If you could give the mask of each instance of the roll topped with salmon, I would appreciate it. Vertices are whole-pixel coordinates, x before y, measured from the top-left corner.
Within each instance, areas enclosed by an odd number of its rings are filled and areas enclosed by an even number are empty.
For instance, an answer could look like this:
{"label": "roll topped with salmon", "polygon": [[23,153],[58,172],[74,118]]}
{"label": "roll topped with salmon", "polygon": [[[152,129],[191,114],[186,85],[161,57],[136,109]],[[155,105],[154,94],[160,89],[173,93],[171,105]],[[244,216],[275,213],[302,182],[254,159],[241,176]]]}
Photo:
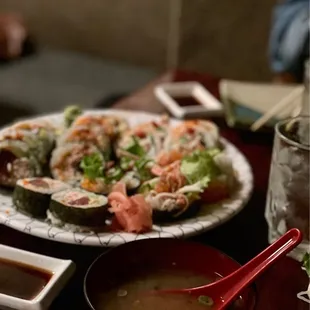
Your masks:
{"label": "roll topped with salmon", "polygon": [[168,165],[174,161],[181,159],[185,155],[191,154],[193,151],[214,148],[220,146],[219,137],[219,130],[217,126],[212,122],[205,120],[188,120],[190,121],[185,121],[170,130],[168,135],[165,140],[162,151],[158,154],[157,159],[157,163],[162,166]]}
{"label": "roll topped with salmon", "polygon": [[101,131],[105,133],[110,140],[114,140],[124,132],[128,130],[129,126],[127,121],[123,118],[117,116],[111,115],[104,115],[88,114],[79,116],[72,124],[71,127],[77,127],[88,128],[95,131],[96,129],[100,128]]}
{"label": "roll topped with salmon", "polygon": [[164,142],[167,136],[169,128],[169,119],[167,116],[163,116],[162,118],[157,121],[146,122],[133,127],[122,134],[116,145],[116,153],[119,158],[126,155],[127,152],[131,145],[136,141],[142,148],[144,152],[148,157],[153,158],[162,150]]}
{"label": "roll topped with salmon", "polygon": [[163,117],[158,121],[154,121],[145,123],[138,125],[123,133],[117,141],[115,147],[116,161],[109,161],[105,158],[101,158],[98,153],[93,155],[84,157],[82,164],[82,168],[84,173],[81,183],[81,187],[86,190],[97,193],[107,194],[116,183],[120,181],[126,186],[126,190],[130,193],[134,191],[145,181],[153,177],[150,170],[154,163],[155,156],[163,146],[164,140],[167,134],[168,126],[169,121],[167,117]]}
{"label": "roll topped with salmon", "polygon": [[[113,159],[113,144],[119,135],[128,128],[128,123],[123,119],[117,116],[109,115],[86,114],[78,116],[74,119],[68,114],[66,124],[70,124],[68,129],[65,130],[59,138],[57,143],[57,147],[53,152],[50,164],[51,171],[54,178],[76,185],[83,179],[83,169],[81,166],[83,158],[93,155],[100,157],[105,164]],[[94,189],[95,187],[89,182],[84,183],[83,189]],[[75,110],[70,109],[76,114]],[[97,192],[97,190],[92,190],[90,191]]]}
{"label": "roll topped with salmon", "polygon": [[80,167],[82,161],[85,156],[95,153],[101,154],[96,146],[92,144],[74,143],[69,143],[57,148],[53,151],[52,156],[50,163],[50,167],[53,177],[58,180],[68,183],[72,185],[78,185],[83,176],[82,171]]}

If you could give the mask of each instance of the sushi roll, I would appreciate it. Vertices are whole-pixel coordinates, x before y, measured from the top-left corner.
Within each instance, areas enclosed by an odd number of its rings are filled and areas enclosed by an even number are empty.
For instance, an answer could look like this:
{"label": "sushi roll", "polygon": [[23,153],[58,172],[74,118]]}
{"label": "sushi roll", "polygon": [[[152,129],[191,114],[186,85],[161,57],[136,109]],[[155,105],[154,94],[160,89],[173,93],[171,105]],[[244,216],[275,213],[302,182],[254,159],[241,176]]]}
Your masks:
{"label": "sushi roll", "polygon": [[1,151],[0,154],[0,184],[5,187],[12,188],[16,185],[16,183],[19,179],[24,178],[42,175],[42,171],[37,161],[33,158],[18,158],[14,156],[11,152]]}
{"label": "sushi roll", "polygon": [[98,195],[79,189],[71,189],[59,192],[52,195],[48,213],[48,217],[52,223],[60,226],[65,225],[65,223],[86,227],[103,227],[109,214],[108,209],[108,201],[106,197],[102,195]]}
{"label": "sushi roll", "polygon": [[199,203],[209,204],[218,202],[229,197],[234,189],[236,184],[236,178],[231,161],[224,152],[218,149],[212,149],[208,150],[199,150],[176,161],[164,167],[157,167],[153,170],[157,177],[144,183],[139,190],[144,195],[147,202],[152,207],[154,221],[168,221],[191,215],[199,210]]}
{"label": "sushi roll", "polygon": [[91,144],[97,147],[104,157],[105,160],[110,160],[112,156],[113,151],[112,146],[113,141],[117,138],[119,134],[128,128],[128,124],[125,120],[118,117],[106,115],[83,115],[76,118],[68,130],[63,133],[59,138],[57,144],[58,147],[62,147],[68,143]]}
{"label": "sushi roll", "polygon": [[131,194],[135,192],[139,187],[141,184],[140,176],[136,173],[133,171],[128,171],[130,172],[126,172],[120,181],[124,183],[129,194]]}
{"label": "sushi roll", "polygon": [[106,135],[112,140],[116,139],[120,135],[129,128],[128,122],[123,118],[111,115],[84,114],[80,116],[72,123],[72,127],[78,127],[80,126],[89,128],[92,130],[99,130]]}
{"label": "sushi roll", "polygon": [[42,165],[48,162],[50,154],[55,144],[56,135],[56,131],[54,127],[48,122],[43,120],[34,120],[32,121],[27,121],[19,122],[12,126],[11,132],[15,133],[15,137],[8,135],[7,139],[21,139],[27,143],[32,153]]}
{"label": "sushi roll", "polygon": [[14,187],[18,179],[37,176],[41,176],[43,172],[40,164],[36,158],[32,155],[29,146],[25,142],[17,140],[4,140],[0,142],[0,185],[8,187]]}
{"label": "sushi roll", "polygon": [[150,204],[152,208],[153,214],[153,220],[158,223],[165,222],[169,222],[186,218],[195,215],[199,211],[200,207],[198,203],[194,200],[189,200],[185,194],[179,193],[169,193],[165,192],[161,193],[157,193],[156,191],[151,191],[149,195],[146,196],[146,202]]}
{"label": "sushi roll", "polygon": [[[189,208],[195,199],[197,197],[187,197],[187,195],[178,191],[187,185],[187,181],[180,168],[181,166],[181,161],[177,161],[162,169],[160,176],[143,184],[146,201],[152,208],[153,212],[153,218],[155,222],[162,222],[175,220],[180,218],[180,216],[188,214]],[[190,210],[194,212],[194,209]]]}
{"label": "sushi roll", "polygon": [[163,143],[167,135],[169,122],[169,118],[164,116],[158,121],[153,121],[140,124],[123,133],[120,137],[116,144],[116,153],[118,157],[126,156],[130,153],[139,157],[146,155],[151,158],[155,158],[155,157],[163,147]]}
{"label": "sushi roll", "polygon": [[102,154],[104,154],[106,159],[109,159],[111,154],[111,141],[102,128],[98,126],[93,127],[80,125],[78,126],[73,126],[65,133],[59,138],[57,145],[61,147],[62,146],[68,143],[85,143],[92,144],[98,147]]}
{"label": "sushi roll", "polygon": [[198,150],[210,149],[211,148],[220,147],[219,137],[219,129],[213,122],[205,120],[188,120],[190,121],[185,121],[175,127],[171,129],[164,142],[163,149],[157,157],[156,161],[159,165],[163,166],[168,165],[174,161],[181,159],[185,155],[190,155],[193,151]]}
{"label": "sushi roll", "polygon": [[3,130],[0,135],[0,184],[4,186],[14,187],[18,179],[30,177],[41,176],[49,160],[50,154],[55,142],[55,130],[48,122],[42,121],[35,120],[31,121],[27,121],[19,122],[14,125]]}
{"label": "sushi roll", "polygon": [[42,218],[46,218],[46,212],[49,206],[51,195],[57,192],[70,188],[70,186],[60,181],[55,180],[45,177],[41,178],[29,178],[18,180],[14,190],[13,197],[13,201],[16,209],[20,211],[31,215],[35,217]]}
{"label": "sushi roll", "polygon": [[81,162],[84,157],[96,153],[100,153],[98,149],[95,145],[80,143],[73,143],[67,144],[57,148],[53,151],[50,163],[50,169],[52,174],[55,179],[75,185],[82,179],[83,175],[80,165]]}

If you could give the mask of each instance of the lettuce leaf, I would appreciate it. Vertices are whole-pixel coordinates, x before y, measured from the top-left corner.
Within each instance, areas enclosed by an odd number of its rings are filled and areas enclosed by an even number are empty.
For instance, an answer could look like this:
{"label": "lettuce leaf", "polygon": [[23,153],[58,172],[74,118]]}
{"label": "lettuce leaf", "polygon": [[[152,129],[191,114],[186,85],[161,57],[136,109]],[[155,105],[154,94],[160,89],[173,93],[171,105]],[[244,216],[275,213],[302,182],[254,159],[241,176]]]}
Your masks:
{"label": "lettuce leaf", "polygon": [[217,166],[214,160],[214,157],[221,152],[219,149],[211,149],[209,150],[196,151],[190,155],[183,158],[181,162],[181,172],[185,177],[189,185],[193,185],[197,186],[201,190],[206,189],[210,181],[221,174],[220,170]]}

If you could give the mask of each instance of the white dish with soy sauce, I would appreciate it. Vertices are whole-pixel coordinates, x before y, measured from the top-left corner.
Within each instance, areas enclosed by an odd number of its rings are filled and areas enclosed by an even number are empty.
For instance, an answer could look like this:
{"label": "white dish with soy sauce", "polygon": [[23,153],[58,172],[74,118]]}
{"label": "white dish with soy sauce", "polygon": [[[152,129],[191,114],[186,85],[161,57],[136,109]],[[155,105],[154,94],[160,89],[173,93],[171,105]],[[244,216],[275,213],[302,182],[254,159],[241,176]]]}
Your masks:
{"label": "white dish with soy sauce", "polygon": [[75,266],[71,260],[63,260],[33,253],[10,247],[0,244],[0,309],[16,309],[39,310],[44,310],[48,308],[50,304],[67,282],[74,272]]}

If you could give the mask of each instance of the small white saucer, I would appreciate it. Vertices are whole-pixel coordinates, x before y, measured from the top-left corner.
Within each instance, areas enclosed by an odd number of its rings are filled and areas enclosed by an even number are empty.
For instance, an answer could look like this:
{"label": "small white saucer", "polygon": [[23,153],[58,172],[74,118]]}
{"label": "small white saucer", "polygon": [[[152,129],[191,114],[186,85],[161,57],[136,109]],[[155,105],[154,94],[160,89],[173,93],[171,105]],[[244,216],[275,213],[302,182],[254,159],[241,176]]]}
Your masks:
{"label": "small white saucer", "polygon": [[16,309],[39,310],[46,310],[54,299],[59,293],[74,272],[75,268],[75,264],[70,260],[63,260],[37,254],[6,246],[0,244],[0,259],[5,259],[21,263],[42,269],[52,274],[52,276],[47,284],[39,294],[33,300],[26,300],[3,294],[0,293],[0,309]]}
{"label": "small white saucer", "polygon": [[[193,118],[210,117],[222,115],[224,111],[223,106],[211,93],[198,82],[176,82],[157,85],[154,90],[154,93],[159,102],[167,108],[174,117],[181,119],[190,117]],[[192,98],[199,104],[197,105],[183,106],[179,105],[176,99],[183,97]]]}

